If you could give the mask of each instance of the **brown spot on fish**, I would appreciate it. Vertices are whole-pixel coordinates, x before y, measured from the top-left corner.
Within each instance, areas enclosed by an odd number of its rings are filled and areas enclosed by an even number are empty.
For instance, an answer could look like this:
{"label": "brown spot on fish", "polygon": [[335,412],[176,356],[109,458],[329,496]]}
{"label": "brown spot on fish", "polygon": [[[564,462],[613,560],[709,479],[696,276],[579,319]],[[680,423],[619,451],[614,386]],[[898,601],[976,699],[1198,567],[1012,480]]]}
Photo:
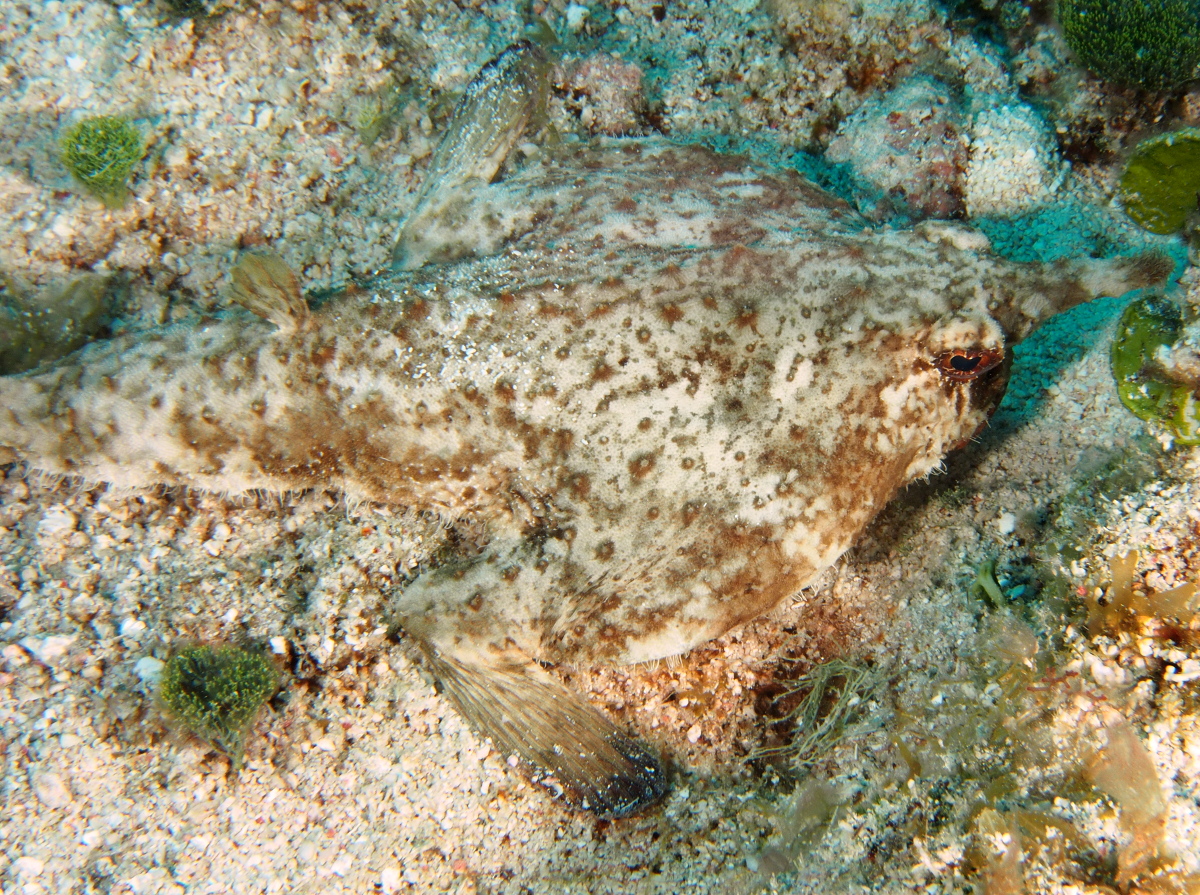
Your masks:
{"label": "brown spot on fish", "polygon": [[593,365],[590,381],[591,384],[595,384],[608,381],[614,376],[614,368],[603,359],[598,359]]}
{"label": "brown spot on fish", "polygon": [[646,453],[637,456],[629,462],[629,472],[635,480],[643,480],[652,472],[656,464],[656,456],[652,453]]}

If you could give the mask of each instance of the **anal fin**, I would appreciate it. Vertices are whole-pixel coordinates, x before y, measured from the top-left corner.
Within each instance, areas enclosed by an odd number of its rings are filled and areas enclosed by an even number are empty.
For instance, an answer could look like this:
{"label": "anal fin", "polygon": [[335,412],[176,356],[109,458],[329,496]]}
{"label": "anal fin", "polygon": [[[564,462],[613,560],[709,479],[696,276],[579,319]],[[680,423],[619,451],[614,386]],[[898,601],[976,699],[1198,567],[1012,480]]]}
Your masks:
{"label": "anal fin", "polygon": [[426,666],[470,725],[506,756],[517,755],[533,772],[533,780],[574,807],[594,812],[601,818],[621,818],[635,813],[657,802],[668,789],[663,765],[647,749],[615,727],[596,708],[572,693],[537,665],[524,659],[486,665],[469,663],[438,652],[435,647],[419,643]]}

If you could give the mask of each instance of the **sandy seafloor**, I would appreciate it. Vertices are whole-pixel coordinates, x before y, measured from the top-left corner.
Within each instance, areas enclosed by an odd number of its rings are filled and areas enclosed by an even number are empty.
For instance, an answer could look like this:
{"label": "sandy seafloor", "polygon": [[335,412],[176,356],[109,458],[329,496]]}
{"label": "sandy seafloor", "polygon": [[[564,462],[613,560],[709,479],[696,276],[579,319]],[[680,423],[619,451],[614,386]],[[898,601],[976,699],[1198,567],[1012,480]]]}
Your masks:
{"label": "sandy seafloor", "polygon": [[[659,809],[605,823],[556,805],[471,732],[386,636],[388,591],[441,542],[437,520],[369,505],[347,507],[335,493],[230,496],[174,491],[123,492],[0,466],[0,890],[6,893],[431,892],[1195,892],[1200,863],[1200,657],[1194,624],[1142,618],[1124,631],[1090,636],[1083,599],[1110,585],[1108,558],[1138,547],[1137,589],[1151,593],[1200,579],[1200,456],[1164,448],[1116,399],[1107,350],[1123,302],[1112,298],[1055,320],[1019,354],[1008,400],[981,438],[947,462],[946,473],[907,490],[820,584],[771,614],[672,664],[561,672],[666,757],[674,787]],[[311,294],[327,294],[381,267],[458,93],[480,65],[543,16],[563,40],[550,122],[556,139],[662,131],[679,140],[722,141],[783,164],[799,149],[823,151],[859,178],[850,194],[884,225],[900,213],[971,216],[1014,253],[1110,251],[1141,239],[1108,203],[1123,147],[1174,122],[1196,125],[1200,93],[1144,98],[1105,87],[1073,67],[1041,4],[991,3],[995,22],[917,0],[756,4],[753,0],[601,3],[241,0],[206,22],[173,17],[164,3],[10,2],[0,9],[0,274],[31,295],[82,269],[116,273],[126,285],[114,329],[186,320],[219,309],[238,248],[270,245],[292,265]],[[156,662],[188,639],[257,641],[277,654],[287,682],[249,735],[244,769],[165,723],[153,699]],[[856,731],[791,780],[746,765],[745,754],[763,742],[783,651],[807,664],[841,656],[872,665],[881,684],[864,702]],[[57,138],[72,120],[101,112],[132,116],[151,143],[122,209],[108,209],[74,185],[57,160]],[[1156,852],[1133,882],[1121,878],[1133,835],[1149,836]],[[995,560],[1004,606],[971,587],[979,567]],[[1113,759],[1118,733],[1131,729],[1143,745]]]}

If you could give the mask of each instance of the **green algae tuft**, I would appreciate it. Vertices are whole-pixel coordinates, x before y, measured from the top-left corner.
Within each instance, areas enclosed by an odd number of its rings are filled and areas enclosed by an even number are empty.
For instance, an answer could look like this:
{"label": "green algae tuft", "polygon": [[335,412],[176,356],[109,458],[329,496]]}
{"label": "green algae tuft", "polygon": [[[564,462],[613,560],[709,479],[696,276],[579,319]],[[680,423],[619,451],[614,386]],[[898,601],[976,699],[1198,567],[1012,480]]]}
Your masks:
{"label": "green algae tuft", "polygon": [[[783,693],[776,697],[772,704],[783,709],[774,725],[790,728],[791,735],[781,744],[758,749],[751,754],[750,760],[783,757],[795,768],[808,768],[826,756],[833,747],[843,740],[857,736],[874,726],[870,710],[880,693],[884,680],[874,669],[837,659],[816,666],[789,680]],[[786,665],[793,660],[780,659]]]}
{"label": "green algae tuft", "polygon": [[1168,235],[1184,229],[1190,215],[1196,213],[1200,194],[1200,128],[1186,128],[1140,142],[1130,159],[1121,180],[1121,200],[1127,214],[1144,229],[1155,234]]}
{"label": "green algae tuft", "polygon": [[1200,444],[1200,404],[1193,388],[1168,380],[1157,367],[1155,355],[1159,348],[1170,345],[1178,339],[1182,328],[1182,314],[1175,304],[1162,296],[1151,294],[1138,299],[1129,305],[1121,316],[1110,354],[1111,365],[1121,402],[1140,419],[1160,424],[1177,444],[1188,446]]}
{"label": "green algae tuft", "polygon": [[1124,87],[1159,90],[1175,87],[1191,79],[1200,63],[1200,2],[1190,0],[1058,0],[1058,17],[1066,42],[1083,66],[1105,80]]}
{"label": "green algae tuft", "polygon": [[61,161],[68,171],[90,192],[110,206],[119,206],[125,199],[127,178],[145,154],[145,142],[139,129],[127,118],[116,116],[95,116],[83,119],[70,127],[61,139]]}
{"label": "green algae tuft", "polygon": [[160,679],[159,700],[168,715],[189,731],[206,740],[231,759],[236,768],[242,763],[245,736],[258,712],[279,687],[279,674],[274,664],[265,655],[241,647],[192,644],[174,653],[166,662]]}

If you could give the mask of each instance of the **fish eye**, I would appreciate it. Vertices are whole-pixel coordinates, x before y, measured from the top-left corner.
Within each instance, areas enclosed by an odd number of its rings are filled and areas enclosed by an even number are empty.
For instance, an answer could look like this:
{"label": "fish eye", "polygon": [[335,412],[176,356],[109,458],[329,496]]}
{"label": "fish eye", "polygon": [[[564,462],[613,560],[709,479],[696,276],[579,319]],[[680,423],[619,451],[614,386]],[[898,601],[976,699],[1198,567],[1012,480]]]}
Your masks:
{"label": "fish eye", "polygon": [[981,357],[970,357],[963,355],[954,355],[949,358],[950,367],[954,370],[964,373],[972,373],[981,361]]}
{"label": "fish eye", "polygon": [[995,349],[955,349],[939,356],[936,361],[936,366],[943,375],[954,381],[968,381],[974,379],[995,368],[1003,359],[1003,352]]}

